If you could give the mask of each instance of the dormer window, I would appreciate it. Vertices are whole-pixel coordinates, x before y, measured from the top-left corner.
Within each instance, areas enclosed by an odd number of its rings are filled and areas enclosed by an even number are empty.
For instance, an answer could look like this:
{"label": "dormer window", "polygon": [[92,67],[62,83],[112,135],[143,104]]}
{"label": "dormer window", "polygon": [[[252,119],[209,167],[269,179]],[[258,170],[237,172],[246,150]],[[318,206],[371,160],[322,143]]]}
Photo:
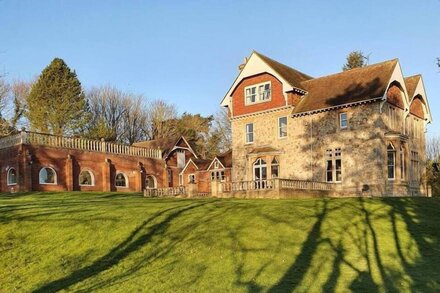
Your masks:
{"label": "dormer window", "polygon": [[268,101],[271,99],[271,84],[270,82],[266,82],[264,83],[260,83],[255,85],[249,86],[245,88],[245,103],[246,105],[263,102]]}

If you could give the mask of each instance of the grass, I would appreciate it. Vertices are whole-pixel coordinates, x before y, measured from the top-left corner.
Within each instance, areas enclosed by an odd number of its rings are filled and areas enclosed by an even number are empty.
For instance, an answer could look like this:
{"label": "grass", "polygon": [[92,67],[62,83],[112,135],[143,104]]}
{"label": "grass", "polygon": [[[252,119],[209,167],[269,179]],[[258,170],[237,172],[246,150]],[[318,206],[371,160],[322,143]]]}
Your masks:
{"label": "grass", "polygon": [[325,199],[295,200],[144,199],[139,195],[95,193],[31,193],[19,195],[0,195],[0,292],[23,292],[88,291],[117,292],[236,291],[240,292],[333,291],[341,292],[352,291],[403,291],[426,292],[440,290],[440,198]]}

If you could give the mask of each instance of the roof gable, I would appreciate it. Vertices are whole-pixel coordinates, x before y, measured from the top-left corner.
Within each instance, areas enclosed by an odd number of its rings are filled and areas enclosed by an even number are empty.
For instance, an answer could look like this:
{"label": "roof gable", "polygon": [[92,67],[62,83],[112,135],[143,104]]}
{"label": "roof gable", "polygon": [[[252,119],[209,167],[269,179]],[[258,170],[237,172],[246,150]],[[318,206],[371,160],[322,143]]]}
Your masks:
{"label": "roof gable", "polygon": [[415,88],[411,89],[411,95],[409,95],[410,102],[409,104],[411,105],[416,97],[421,96],[421,97],[423,101],[424,108],[425,120],[429,123],[433,122],[432,121],[432,116],[427,98],[423,80],[422,76],[418,75],[418,76],[409,77],[408,79],[418,77],[414,87],[414,85],[411,85]]}
{"label": "roof gable", "polygon": [[133,146],[143,147],[148,148],[158,148],[162,149],[162,155],[165,159],[169,157],[173,151],[179,148],[187,149],[197,158],[198,158],[197,154],[192,147],[184,137],[182,136],[177,138],[175,137],[160,138],[160,139],[138,142],[134,143]]}
{"label": "roof gable", "polygon": [[263,73],[267,73],[272,75],[279,80],[280,80],[283,86],[283,90],[284,98],[287,100],[286,92],[291,91],[296,88],[302,90],[301,86],[301,82],[312,78],[312,77],[278,62],[255,51],[253,51],[250,57],[226,94],[221,103],[222,106],[231,106],[231,97],[234,90],[243,79],[248,77],[257,75]]}

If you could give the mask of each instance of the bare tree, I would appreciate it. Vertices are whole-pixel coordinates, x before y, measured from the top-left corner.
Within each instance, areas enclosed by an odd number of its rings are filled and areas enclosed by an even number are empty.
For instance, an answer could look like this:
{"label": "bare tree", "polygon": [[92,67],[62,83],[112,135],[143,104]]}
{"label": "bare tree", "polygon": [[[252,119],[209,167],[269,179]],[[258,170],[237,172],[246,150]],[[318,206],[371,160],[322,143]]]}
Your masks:
{"label": "bare tree", "polygon": [[426,143],[426,153],[427,159],[433,162],[440,162],[440,137],[432,137],[428,139]]}
{"label": "bare tree", "polygon": [[126,105],[126,101],[128,98],[127,94],[111,86],[103,86],[105,87],[94,88],[86,93],[90,114],[91,112],[91,120],[85,132],[86,136],[90,138],[97,139],[103,138],[107,141],[122,141],[124,132],[123,125],[123,118],[127,109]]}
{"label": "bare tree", "polygon": [[11,116],[10,123],[13,128],[19,128],[28,126],[28,123],[24,116],[27,108],[26,105],[26,101],[32,87],[34,81],[29,82],[21,80],[14,80],[11,85],[11,92],[12,98],[11,96],[13,107],[13,112]]}
{"label": "bare tree", "polygon": [[137,141],[146,140],[148,137],[148,113],[145,104],[141,95],[129,95],[125,100],[125,110],[123,116],[123,133],[122,135],[123,141],[132,144]]}
{"label": "bare tree", "polygon": [[147,110],[148,123],[147,136],[150,139],[155,139],[160,138],[169,137],[176,134],[175,120],[177,119],[177,110],[174,104],[170,104],[160,99],[152,100],[148,105]]}
{"label": "bare tree", "polygon": [[211,134],[217,135],[219,140],[218,147],[219,151],[223,152],[229,150],[231,147],[232,138],[231,125],[229,118],[228,108],[221,108],[215,113],[214,118],[212,124]]}

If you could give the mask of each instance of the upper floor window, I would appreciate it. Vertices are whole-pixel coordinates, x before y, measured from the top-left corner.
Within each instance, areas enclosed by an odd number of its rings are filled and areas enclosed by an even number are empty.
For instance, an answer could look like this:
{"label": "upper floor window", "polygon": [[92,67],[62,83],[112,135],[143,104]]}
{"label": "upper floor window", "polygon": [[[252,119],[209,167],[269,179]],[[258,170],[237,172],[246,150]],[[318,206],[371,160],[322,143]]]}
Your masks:
{"label": "upper floor window", "polygon": [[177,150],[177,167],[180,168],[184,168],[185,166],[185,152],[183,150],[179,150],[178,152]]}
{"label": "upper floor window", "polygon": [[348,120],[347,113],[345,112],[341,113],[339,113],[339,125],[340,129],[344,129],[348,127]]}
{"label": "upper floor window", "polygon": [[17,172],[15,168],[10,168],[7,173],[7,185],[16,185],[17,183]]}
{"label": "upper floor window", "polygon": [[395,178],[395,174],[396,156],[396,152],[394,146],[390,143],[387,148],[387,175],[389,180],[394,180]]}
{"label": "upper floor window", "polygon": [[418,152],[412,151],[411,152],[411,176],[413,181],[419,181],[419,172],[420,174],[419,165],[419,156]]}
{"label": "upper floor window", "polygon": [[39,173],[39,183],[42,184],[57,184],[57,178],[56,173],[54,169],[49,167],[45,167],[41,169]]}
{"label": "upper floor window", "polygon": [[278,134],[279,138],[286,137],[287,137],[287,117],[280,117],[278,120]]}
{"label": "upper floor window", "polygon": [[245,103],[246,105],[267,101],[271,99],[271,83],[269,82],[264,82],[266,83],[262,83],[246,87],[245,88]]}
{"label": "upper floor window", "polygon": [[247,124],[246,125],[246,143],[253,143],[254,141],[253,124],[254,123],[249,123]]}

